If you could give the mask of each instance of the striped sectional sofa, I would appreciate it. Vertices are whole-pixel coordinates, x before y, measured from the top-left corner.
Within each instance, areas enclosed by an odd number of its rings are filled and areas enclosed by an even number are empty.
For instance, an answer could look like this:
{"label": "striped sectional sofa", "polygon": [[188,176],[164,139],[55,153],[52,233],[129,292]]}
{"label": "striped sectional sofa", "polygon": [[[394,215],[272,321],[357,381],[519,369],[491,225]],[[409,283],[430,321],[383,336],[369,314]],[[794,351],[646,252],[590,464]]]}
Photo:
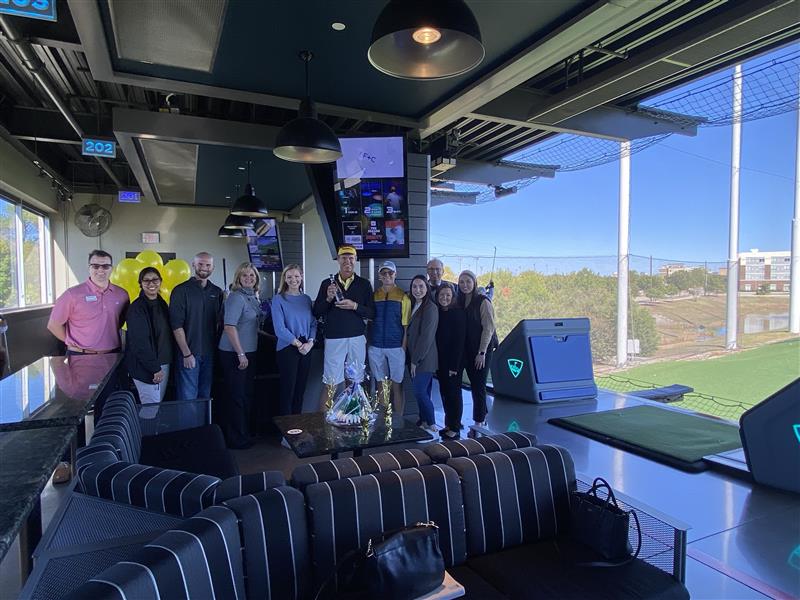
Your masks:
{"label": "striped sectional sofa", "polygon": [[[670,548],[656,548],[647,562],[639,559],[624,567],[609,569],[576,566],[578,550],[568,539],[570,494],[578,485],[570,453],[555,445],[539,445],[529,434],[506,434],[458,442],[299,466],[292,475],[292,486],[280,486],[229,500],[201,512],[148,544],[133,558],[105,570],[68,597],[75,599],[162,598],[310,599],[345,554],[383,532],[421,521],[436,521],[445,565],[453,577],[465,586],[468,598],[492,599],[565,598],[688,598],[677,567],[670,570],[657,559]],[[643,518],[647,537],[662,535],[666,524]]]}

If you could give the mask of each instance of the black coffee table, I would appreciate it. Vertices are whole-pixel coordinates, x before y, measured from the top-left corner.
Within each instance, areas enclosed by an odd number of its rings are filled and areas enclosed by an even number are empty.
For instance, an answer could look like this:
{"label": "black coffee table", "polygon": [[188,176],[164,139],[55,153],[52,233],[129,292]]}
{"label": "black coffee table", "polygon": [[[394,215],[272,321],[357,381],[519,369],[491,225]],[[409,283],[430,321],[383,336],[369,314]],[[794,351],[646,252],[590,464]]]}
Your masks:
{"label": "black coffee table", "polygon": [[[388,431],[380,418],[367,435],[363,434],[360,428],[341,428],[328,424],[322,412],[278,416],[273,419],[297,457],[304,458],[325,455],[330,455],[332,459],[337,459],[340,452],[352,451],[354,456],[361,456],[364,449],[389,445],[434,439],[430,433],[404,419],[395,419],[395,425]],[[288,433],[292,430],[300,430],[300,433]]]}

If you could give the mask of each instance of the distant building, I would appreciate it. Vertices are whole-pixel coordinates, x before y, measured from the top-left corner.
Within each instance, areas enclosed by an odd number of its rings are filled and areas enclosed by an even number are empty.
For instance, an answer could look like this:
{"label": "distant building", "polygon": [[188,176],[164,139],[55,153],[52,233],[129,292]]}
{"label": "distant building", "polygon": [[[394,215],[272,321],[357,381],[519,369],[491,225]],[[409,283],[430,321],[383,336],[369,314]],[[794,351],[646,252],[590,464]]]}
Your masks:
{"label": "distant building", "polygon": [[697,268],[697,265],[693,266],[689,266],[682,264],[667,264],[659,267],[659,274],[663,277],[668,277],[674,273],[682,271],[691,271]]}
{"label": "distant building", "polygon": [[771,292],[789,292],[791,256],[789,251],[762,252],[757,249],[752,249],[748,252],[739,253],[739,291],[748,292],[757,292],[763,285]]}

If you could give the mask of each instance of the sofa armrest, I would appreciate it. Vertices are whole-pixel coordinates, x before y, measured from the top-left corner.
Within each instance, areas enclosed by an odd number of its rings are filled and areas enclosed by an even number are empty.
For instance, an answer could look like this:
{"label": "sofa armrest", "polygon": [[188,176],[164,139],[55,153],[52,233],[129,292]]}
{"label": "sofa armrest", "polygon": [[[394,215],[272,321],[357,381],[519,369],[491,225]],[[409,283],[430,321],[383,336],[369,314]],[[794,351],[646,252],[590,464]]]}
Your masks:
{"label": "sofa armrest", "polygon": [[84,493],[90,495],[183,517],[190,517],[213,504],[214,490],[221,481],[217,477],[118,461],[114,463],[92,463],[79,471],[79,482]]}
{"label": "sofa armrest", "polygon": [[[642,531],[642,546],[638,558],[665,572],[681,583],[685,583],[685,575],[687,548],[687,532],[690,526],[615,490],[614,494],[621,509],[625,511],[632,510],[636,511]],[[591,488],[592,477],[582,474],[577,474],[577,491],[584,492]],[[638,540],[635,521],[631,519],[629,527],[629,540],[633,548],[636,548]]]}

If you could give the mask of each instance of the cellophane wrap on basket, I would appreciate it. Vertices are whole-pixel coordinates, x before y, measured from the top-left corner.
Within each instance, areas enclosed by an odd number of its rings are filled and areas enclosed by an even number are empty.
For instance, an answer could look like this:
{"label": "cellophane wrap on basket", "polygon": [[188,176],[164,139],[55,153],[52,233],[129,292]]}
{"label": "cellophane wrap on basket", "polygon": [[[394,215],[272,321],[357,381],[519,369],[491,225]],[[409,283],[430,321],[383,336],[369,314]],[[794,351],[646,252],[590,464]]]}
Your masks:
{"label": "cellophane wrap on basket", "polygon": [[376,416],[375,408],[361,385],[365,375],[365,366],[357,363],[348,363],[345,368],[346,385],[343,391],[339,394],[326,414],[326,420],[333,425],[341,427],[370,427],[374,424]]}

